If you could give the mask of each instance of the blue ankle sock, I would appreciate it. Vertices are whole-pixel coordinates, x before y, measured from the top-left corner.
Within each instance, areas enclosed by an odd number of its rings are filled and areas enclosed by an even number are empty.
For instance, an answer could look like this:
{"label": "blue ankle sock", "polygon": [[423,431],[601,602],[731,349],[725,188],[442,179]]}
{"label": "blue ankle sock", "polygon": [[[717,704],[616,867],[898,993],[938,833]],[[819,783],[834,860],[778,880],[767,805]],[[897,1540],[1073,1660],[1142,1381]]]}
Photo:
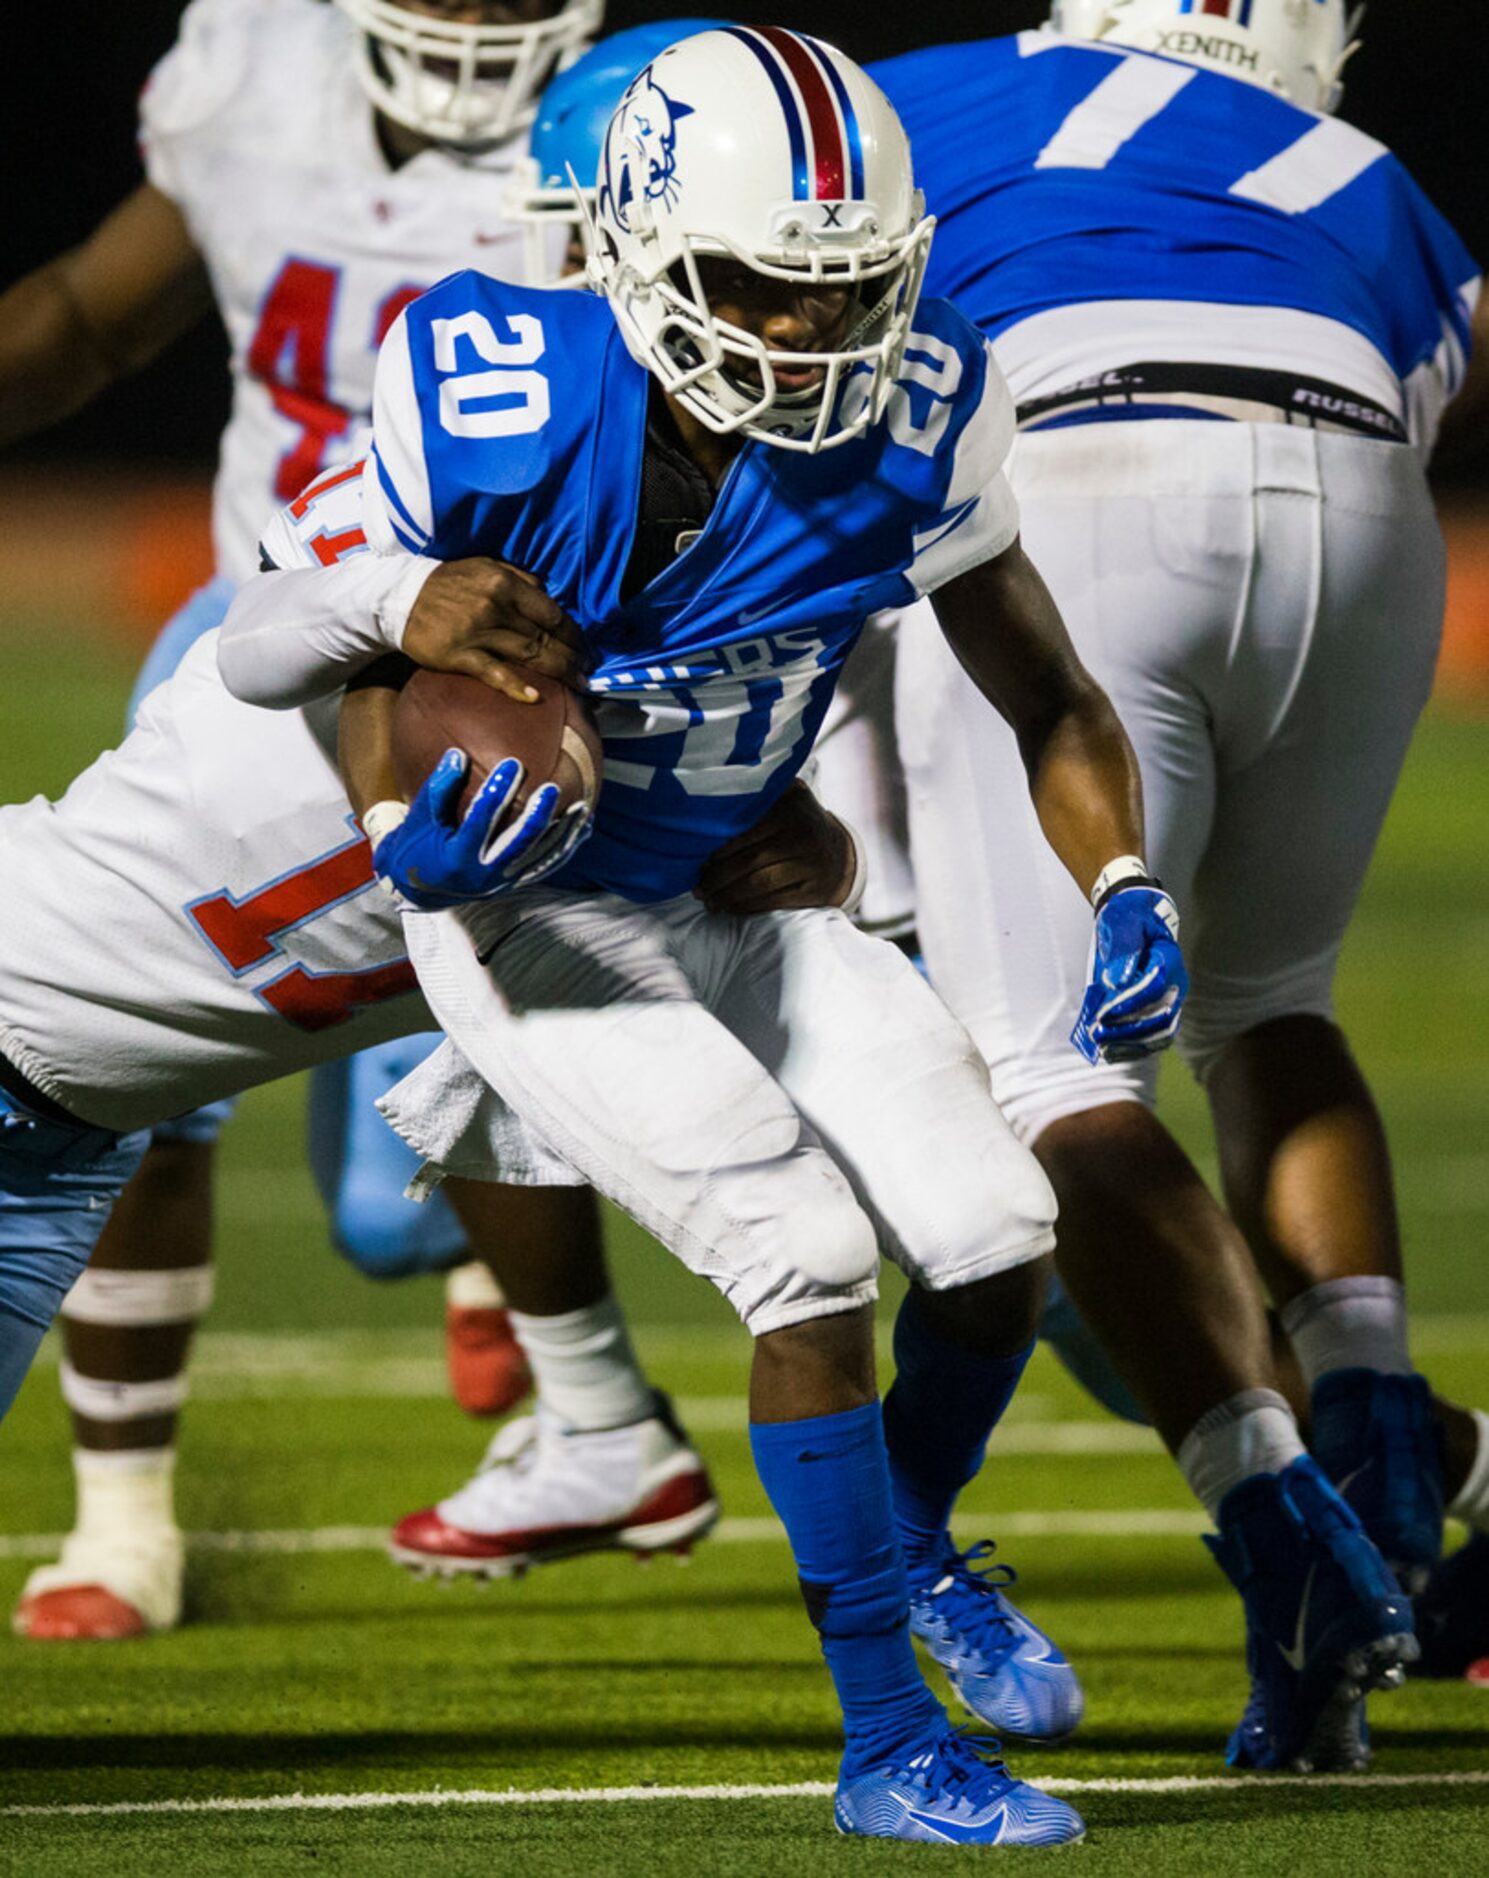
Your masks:
{"label": "blue ankle sock", "polygon": [[850,1777],[939,1732],[945,1715],[920,1674],[908,1633],[908,1589],[894,1526],[879,1404],[842,1413],[779,1424],[752,1424],[751,1441],[758,1474],[790,1540],[804,1599],[818,1634],[843,1712],[845,1736],[844,1774]]}
{"label": "blue ankle sock", "polygon": [[988,1438],[1011,1400],[1035,1344],[1010,1357],[987,1357],[946,1340],[926,1324],[911,1290],[902,1301],[894,1329],[895,1380],[884,1402],[884,1425],[896,1522],[909,1574],[935,1566],[943,1552],[944,1538],[957,1494],[981,1467]]}

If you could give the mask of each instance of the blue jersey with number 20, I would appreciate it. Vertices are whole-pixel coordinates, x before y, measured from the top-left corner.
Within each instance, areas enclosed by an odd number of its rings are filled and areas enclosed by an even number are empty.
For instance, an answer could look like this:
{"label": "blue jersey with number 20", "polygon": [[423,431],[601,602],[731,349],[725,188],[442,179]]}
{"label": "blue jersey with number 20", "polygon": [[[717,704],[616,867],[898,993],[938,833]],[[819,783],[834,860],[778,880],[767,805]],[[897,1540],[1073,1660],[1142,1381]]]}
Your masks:
{"label": "blue jersey with number 20", "polygon": [[690,891],[709,852],[755,824],[800,768],[823,717],[838,671],[867,615],[908,601],[1009,545],[1017,517],[999,472],[1012,437],[1012,406],[982,337],[947,303],[923,303],[886,417],[856,439],[816,456],[747,442],[730,466],[702,535],[646,587],[623,603],[621,589],[638,511],[650,375],[629,356],[606,300],[582,292],[526,289],[466,272],[446,280],[406,310],[380,357],[374,412],[376,485],[365,479],[371,545],[449,560],[488,554],[531,571],[583,629],[595,661],[590,683],[606,757],[595,832],[554,884],[650,902]]}

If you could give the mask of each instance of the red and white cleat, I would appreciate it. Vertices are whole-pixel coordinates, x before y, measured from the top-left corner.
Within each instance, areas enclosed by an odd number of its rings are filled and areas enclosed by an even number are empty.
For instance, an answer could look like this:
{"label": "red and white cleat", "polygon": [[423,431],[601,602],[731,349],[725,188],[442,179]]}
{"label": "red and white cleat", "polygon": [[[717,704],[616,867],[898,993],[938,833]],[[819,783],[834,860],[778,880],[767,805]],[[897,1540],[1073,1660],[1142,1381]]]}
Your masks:
{"label": "red and white cleat", "polygon": [[96,1536],[75,1532],[67,1537],[60,1560],[32,1571],[12,1618],[12,1628],[17,1636],[38,1641],[119,1641],[175,1628],[181,1617],[184,1565],[181,1535],[174,1530],[137,1545],[109,1544]]}
{"label": "red and white cleat", "polygon": [[103,1641],[124,1640],[148,1634],[149,1627],[141,1613],[132,1604],[99,1585],[66,1586],[22,1598],[12,1619],[15,1634],[34,1640]]}
{"label": "red and white cleat", "polygon": [[1466,1673],[1466,1680],[1473,1686],[1489,1689],[1489,1656],[1470,1665]]}
{"label": "red and white cleat", "polygon": [[447,1280],[445,1324],[447,1367],[451,1392],[458,1405],[469,1415],[485,1418],[502,1416],[518,1405],[532,1389],[532,1378],[525,1355],[512,1330],[510,1318],[488,1269],[474,1262],[451,1271]]}
{"label": "red and white cleat", "polygon": [[542,1408],[498,1432],[480,1472],[456,1494],[399,1522],[390,1538],[391,1557],[422,1576],[491,1578],[522,1575],[530,1566],[605,1550],[625,1550],[643,1556],[668,1549],[684,1556],[714,1525],[720,1512],[706,1468],[691,1448],[661,1397],[655,1417],[601,1433],[565,1431]]}

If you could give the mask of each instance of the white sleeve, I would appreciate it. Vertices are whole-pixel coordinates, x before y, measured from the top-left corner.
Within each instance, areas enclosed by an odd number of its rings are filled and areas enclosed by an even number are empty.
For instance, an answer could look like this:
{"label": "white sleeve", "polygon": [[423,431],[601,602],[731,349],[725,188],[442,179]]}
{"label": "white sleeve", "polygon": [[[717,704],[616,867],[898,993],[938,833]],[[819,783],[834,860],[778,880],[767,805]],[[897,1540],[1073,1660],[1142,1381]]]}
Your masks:
{"label": "white sleeve", "polygon": [[1019,509],[1004,468],[1016,434],[1016,415],[1012,397],[989,347],[985,347],[986,373],[981,401],[957,440],[955,460],[942,514],[915,536],[915,558],[906,575],[918,595],[926,596],[962,573],[1004,552],[1019,535]]}
{"label": "white sleeve", "polygon": [[439,563],[396,547],[373,552],[364,525],[364,465],[328,470],[274,517],[261,542],[267,570],[248,581],[238,593],[223,624],[218,645],[218,667],[227,689],[242,701],[278,709],[293,708],[339,689],[351,674],[401,644],[410,611],[424,583]]}
{"label": "white sleeve", "polygon": [[182,17],[177,42],[153,69],[140,99],[139,134],[141,152],[149,182],[173,200],[180,201],[187,187],[186,171],[191,167],[191,142],[196,135],[212,128],[238,87],[247,68],[252,46],[257,0],[193,0]]}
{"label": "white sleeve", "polygon": [[400,644],[412,605],[439,561],[419,554],[433,529],[421,420],[409,356],[406,317],[399,316],[379,352],[373,400],[373,442],[364,461],[328,469],[274,517],[261,542],[267,571],[247,583],[233,603],[219,636],[218,667],[229,692],[247,702],[284,710],[339,689],[353,673]]}
{"label": "white sleeve", "polygon": [[263,572],[249,580],[234,599],[218,639],[218,667],[227,689],[242,701],[276,709],[293,709],[341,688],[352,674],[399,645],[413,602],[438,563],[406,555],[394,558],[367,557],[323,570]]}

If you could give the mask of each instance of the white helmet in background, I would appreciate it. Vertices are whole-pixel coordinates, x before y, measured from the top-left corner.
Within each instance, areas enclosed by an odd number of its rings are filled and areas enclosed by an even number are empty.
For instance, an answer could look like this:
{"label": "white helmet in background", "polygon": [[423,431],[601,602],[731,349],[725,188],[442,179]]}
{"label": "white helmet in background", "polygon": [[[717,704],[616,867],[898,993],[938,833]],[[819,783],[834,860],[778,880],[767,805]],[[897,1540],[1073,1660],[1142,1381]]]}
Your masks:
{"label": "white helmet in background", "polygon": [[[600,163],[595,214],[587,226],[590,277],[608,297],[631,354],[709,429],[738,433],[786,448],[815,451],[847,441],[880,418],[896,377],[921,285],[933,227],[913,180],[909,142],[890,103],[860,68],[834,48],[784,29],[732,27],[691,36],[662,52],[632,81],[609,124]],[[853,297],[849,331],[834,352],[790,353],[775,350],[710,312],[697,264],[705,257],[730,257],[771,280],[846,290]],[[775,370],[799,373],[821,366],[823,376],[804,392],[780,389]]]}
{"label": "white helmet in background", "polygon": [[436,142],[478,148],[497,145],[531,122],[539,93],[564,60],[600,29],[605,0],[563,0],[549,16],[521,24],[495,23],[481,15],[515,9],[483,6],[479,1],[424,8],[398,0],[334,0],[360,30],[359,77],[377,111]]}
{"label": "white helmet in background", "polygon": [[1052,0],[1050,26],[1065,36],[1130,46],[1210,67],[1272,91],[1301,106],[1326,113],[1336,110],[1342,96],[1341,70],[1358,43],[1355,34],[1365,7],[1347,7],[1344,0]]}

